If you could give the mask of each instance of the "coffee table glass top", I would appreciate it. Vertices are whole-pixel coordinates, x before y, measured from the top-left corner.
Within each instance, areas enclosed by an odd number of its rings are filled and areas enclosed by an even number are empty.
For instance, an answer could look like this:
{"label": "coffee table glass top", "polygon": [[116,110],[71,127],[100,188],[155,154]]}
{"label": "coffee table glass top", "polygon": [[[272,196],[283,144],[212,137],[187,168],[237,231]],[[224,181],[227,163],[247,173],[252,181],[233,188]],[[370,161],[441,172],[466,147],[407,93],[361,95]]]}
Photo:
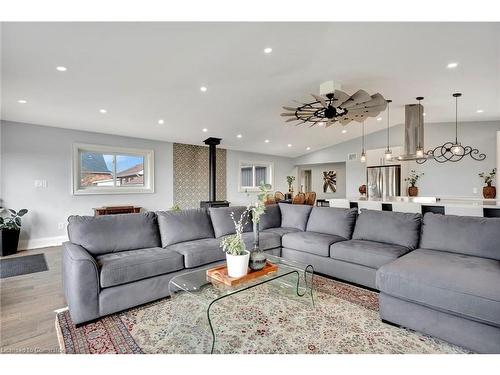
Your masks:
{"label": "coffee table glass top", "polygon": [[206,271],[214,267],[213,265],[181,274],[171,279],[169,286],[171,296],[175,295],[175,293],[186,292],[192,295],[206,300],[210,302],[261,284],[272,282],[283,287],[285,284],[293,288],[298,296],[302,296],[309,291],[311,292],[313,274],[313,270],[312,266],[303,264],[293,261],[283,259],[283,258],[266,254],[267,260],[279,266],[277,271],[236,285],[230,286],[213,279],[207,276]]}

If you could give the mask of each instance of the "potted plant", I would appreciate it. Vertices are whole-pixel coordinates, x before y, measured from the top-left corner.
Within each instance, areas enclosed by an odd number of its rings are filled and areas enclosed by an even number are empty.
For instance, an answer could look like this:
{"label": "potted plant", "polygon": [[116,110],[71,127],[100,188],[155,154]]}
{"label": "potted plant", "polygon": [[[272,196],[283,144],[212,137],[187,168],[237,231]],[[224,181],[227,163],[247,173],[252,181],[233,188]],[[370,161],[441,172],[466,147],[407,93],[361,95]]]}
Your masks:
{"label": "potted plant", "polygon": [[406,182],[410,185],[408,188],[408,196],[413,197],[419,196],[418,195],[418,187],[416,187],[416,184],[419,178],[425,174],[423,173],[418,173],[414,170],[410,170],[410,172],[407,178],[405,178],[405,182]]}
{"label": "potted plant", "polygon": [[233,211],[231,217],[235,225],[236,233],[223,238],[220,244],[226,254],[228,274],[229,277],[238,278],[245,276],[248,272],[249,258],[250,254],[246,247],[242,237],[244,226],[248,217],[249,208],[247,208],[241,215],[238,221],[235,220]]}
{"label": "potted plant", "polygon": [[292,187],[294,180],[295,182],[295,176],[288,176],[286,177],[289,189],[289,192],[292,197],[293,194],[293,185]]}
{"label": "potted plant", "polygon": [[265,212],[266,207],[265,202],[271,188],[271,185],[262,183],[259,188],[260,192],[257,196],[257,200],[253,206],[251,206],[252,217],[254,238],[254,245],[252,251],[250,255],[250,261],[249,265],[252,270],[260,270],[265,266],[266,262],[266,257],[264,253],[260,248],[259,243],[259,226],[260,218]]}
{"label": "potted plant", "polygon": [[0,216],[0,246],[1,256],[5,256],[17,253],[17,250],[21,226],[21,217],[25,215],[29,211],[26,209],[22,209],[17,212],[13,209],[9,209],[10,215],[11,216],[3,217]]}
{"label": "potted plant", "polygon": [[486,199],[494,199],[496,196],[496,187],[492,186],[493,179],[495,178],[496,174],[496,168],[492,168],[494,169],[489,173],[479,173],[479,177],[482,178],[486,186],[483,187],[483,197]]}

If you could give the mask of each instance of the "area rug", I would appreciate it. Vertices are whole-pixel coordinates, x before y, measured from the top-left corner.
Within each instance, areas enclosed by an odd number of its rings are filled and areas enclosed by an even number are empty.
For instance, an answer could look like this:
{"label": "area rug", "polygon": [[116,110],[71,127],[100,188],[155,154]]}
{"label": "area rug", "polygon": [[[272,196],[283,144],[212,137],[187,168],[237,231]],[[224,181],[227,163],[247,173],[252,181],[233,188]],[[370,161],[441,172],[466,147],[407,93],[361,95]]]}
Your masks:
{"label": "area rug", "polygon": [[48,269],[44,254],[37,254],[33,255],[22,256],[0,260],[0,278],[4,278],[22,275],[39,272],[47,271]]}
{"label": "area rug", "polygon": [[[378,293],[322,277],[315,277],[315,308],[310,307],[306,301],[274,295],[280,292],[265,284],[222,300],[213,306],[211,315],[217,338],[214,353],[380,353],[468,353],[464,349],[416,332],[382,323],[378,313]],[[181,294],[172,299],[165,299],[104,318],[76,329],[67,310],[57,312],[56,323],[61,353],[210,353],[212,340],[206,319],[206,307],[200,304],[190,296]]]}

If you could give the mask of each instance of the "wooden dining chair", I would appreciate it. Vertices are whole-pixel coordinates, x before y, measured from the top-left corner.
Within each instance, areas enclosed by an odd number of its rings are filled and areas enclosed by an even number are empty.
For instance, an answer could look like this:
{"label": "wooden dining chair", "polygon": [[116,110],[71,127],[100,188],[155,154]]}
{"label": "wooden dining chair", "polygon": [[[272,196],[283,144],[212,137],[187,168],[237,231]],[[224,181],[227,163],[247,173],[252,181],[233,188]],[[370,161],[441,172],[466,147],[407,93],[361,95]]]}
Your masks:
{"label": "wooden dining chair", "polygon": [[264,201],[264,205],[272,205],[277,203],[275,198],[272,194],[268,194],[265,199]]}
{"label": "wooden dining chair", "polygon": [[305,204],[308,205],[314,206],[315,205],[316,197],[316,193],[314,192],[306,192],[305,195]]}
{"label": "wooden dining chair", "polygon": [[299,193],[293,198],[292,203],[293,204],[305,204],[305,194],[303,193]]}
{"label": "wooden dining chair", "polygon": [[276,191],[274,195],[275,202],[278,203],[283,200],[285,199],[285,197],[283,193],[279,191]]}

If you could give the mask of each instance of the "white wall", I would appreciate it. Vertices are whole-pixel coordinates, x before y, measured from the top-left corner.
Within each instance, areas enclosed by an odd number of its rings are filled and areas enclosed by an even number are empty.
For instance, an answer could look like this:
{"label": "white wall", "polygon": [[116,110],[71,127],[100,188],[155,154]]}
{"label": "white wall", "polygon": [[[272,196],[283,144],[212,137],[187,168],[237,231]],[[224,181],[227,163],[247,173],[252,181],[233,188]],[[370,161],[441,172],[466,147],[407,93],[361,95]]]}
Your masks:
{"label": "white wall", "polygon": [[274,190],[278,190],[284,192],[288,192],[288,186],[286,180],[287,175],[296,175],[296,168],[294,168],[293,159],[289,158],[260,154],[237,151],[231,150],[227,150],[227,172],[226,176],[227,182],[227,200],[233,205],[245,205],[254,202],[256,194],[252,193],[238,192],[239,166],[240,161],[261,162],[270,162],[274,163]]}
{"label": "white wall", "polygon": [[[346,198],[346,163],[329,163],[325,164],[300,165],[299,170],[299,179],[302,170],[311,170],[311,191],[316,192],[317,199]],[[337,189],[335,193],[329,191],[326,193],[323,192],[323,171],[330,171],[332,170],[336,171],[337,175]]]}
{"label": "white wall", "polygon": [[[30,240],[29,247],[40,246],[60,241],[66,234],[65,228],[58,228],[59,223],[66,223],[68,216],[74,214],[93,215],[92,208],[107,205],[116,205],[127,204],[141,206],[148,210],[171,208],[173,198],[172,151],[172,143],[154,141],[87,132],[18,123],[2,122],[2,198],[6,207],[15,209],[28,208],[30,212],[24,217],[21,247],[26,247],[26,240]],[[74,142],[146,149],[153,149],[155,154],[155,194],[87,195],[76,196],[71,194],[72,145]],[[34,188],[34,179],[48,180],[47,188]]]}
{"label": "white wall", "polygon": [[[483,171],[489,171],[497,165],[496,156],[497,151],[496,134],[500,129],[500,121],[493,121],[489,122],[459,123],[459,140],[464,145],[469,145],[477,148],[487,155],[486,160],[478,162],[467,157],[459,162],[439,164],[432,159],[421,165],[408,161],[408,168],[426,173],[418,184],[420,191],[419,195],[432,196],[440,196],[481,197],[482,184],[477,174]],[[346,196],[351,197],[359,196],[358,187],[366,181],[366,166],[358,161],[347,161],[346,160],[349,153],[360,153],[361,141],[359,137],[294,159],[295,165],[321,163],[346,161],[346,189]],[[454,139],[454,123],[425,124],[425,150],[429,149]],[[385,147],[385,130],[366,135],[366,149],[372,149]],[[404,130],[402,125],[398,125],[391,128],[391,148],[403,145]],[[473,188],[477,188],[477,193],[473,193]]]}

